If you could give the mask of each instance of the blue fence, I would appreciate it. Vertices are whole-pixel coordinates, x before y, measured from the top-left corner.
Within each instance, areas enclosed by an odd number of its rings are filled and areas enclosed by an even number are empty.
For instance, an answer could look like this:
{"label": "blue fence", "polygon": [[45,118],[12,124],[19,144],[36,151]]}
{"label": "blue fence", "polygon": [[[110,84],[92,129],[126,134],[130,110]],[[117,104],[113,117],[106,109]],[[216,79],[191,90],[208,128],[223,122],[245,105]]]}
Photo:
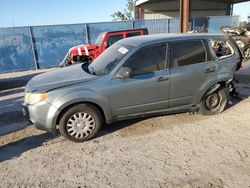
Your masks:
{"label": "blue fence", "polygon": [[0,72],[3,72],[19,70],[23,70],[36,69],[33,57],[32,46],[31,44],[29,28],[5,28],[0,30]]}
{"label": "blue fence", "polygon": [[[160,20],[139,20],[133,21],[111,22],[100,23],[80,24],[45,26],[24,27],[12,28],[0,28],[0,73],[34,69],[54,67],[58,66],[70,47],[80,44],[87,43],[94,43],[100,32],[111,30],[116,30],[136,28],[148,28],[149,34],[166,33],[179,33],[179,19],[162,19]],[[237,26],[239,22],[239,18],[236,16],[224,16],[221,17],[192,18],[190,21],[190,30],[194,30],[202,32],[220,32],[219,28],[222,26]]]}

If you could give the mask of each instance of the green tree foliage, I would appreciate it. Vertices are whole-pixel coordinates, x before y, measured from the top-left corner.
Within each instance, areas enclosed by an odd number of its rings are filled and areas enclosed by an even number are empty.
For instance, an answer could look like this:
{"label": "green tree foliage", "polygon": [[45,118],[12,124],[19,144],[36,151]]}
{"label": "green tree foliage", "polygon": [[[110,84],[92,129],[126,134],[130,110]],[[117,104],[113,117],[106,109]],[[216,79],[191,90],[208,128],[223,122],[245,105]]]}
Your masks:
{"label": "green tree foliage", "polygon": [[134,1],[132,0],[127,0],[126,8],[125,8],[123,12],[119,11],[117,11],[110,16],[113,18],[113,21],[118,21],[129,20],[133,20],[134,18]]}

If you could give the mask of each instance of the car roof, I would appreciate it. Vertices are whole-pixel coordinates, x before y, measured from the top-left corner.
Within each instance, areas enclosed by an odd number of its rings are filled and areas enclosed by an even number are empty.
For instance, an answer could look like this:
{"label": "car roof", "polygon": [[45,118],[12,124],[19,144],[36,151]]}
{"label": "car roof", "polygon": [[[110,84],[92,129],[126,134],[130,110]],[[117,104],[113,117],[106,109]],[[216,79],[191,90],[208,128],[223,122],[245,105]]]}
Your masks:
{"label": "car roof", "polygon": [[105,34],[110,33],[108,34],[123,32],[128,32],[139,31],[143,30],[146,34],[148,32],[147,28],[136,28],[132,29],[128,29],[116,30],[106,31],[99,34]]}
{"label": "car roof", "polygon": [[153,43],[167,42],[171,42],[181,40],[201,39],[214,38],[220,38],[224,36],[223,34],[217,34],[199,33],[187,33],[183,34],[156,34],[139,36],[127,38],[119,41],[120,43],[124,43],[128,45],[136,46]]}

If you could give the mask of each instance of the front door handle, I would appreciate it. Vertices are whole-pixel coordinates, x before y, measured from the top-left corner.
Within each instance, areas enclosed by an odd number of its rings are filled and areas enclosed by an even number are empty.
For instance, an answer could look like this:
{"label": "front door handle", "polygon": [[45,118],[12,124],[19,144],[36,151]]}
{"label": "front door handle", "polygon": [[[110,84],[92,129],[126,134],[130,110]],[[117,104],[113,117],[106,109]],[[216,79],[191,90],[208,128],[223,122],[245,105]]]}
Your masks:
{"label": "front door handle", "polygon": [[205,70],[205,73],[210,73],[215,72],[215,68],[209,68]]}
{"label": "front door handle", "polygon": [[169,77],[159,77],[157,80],[157,82],[168,81],[169,79]]}

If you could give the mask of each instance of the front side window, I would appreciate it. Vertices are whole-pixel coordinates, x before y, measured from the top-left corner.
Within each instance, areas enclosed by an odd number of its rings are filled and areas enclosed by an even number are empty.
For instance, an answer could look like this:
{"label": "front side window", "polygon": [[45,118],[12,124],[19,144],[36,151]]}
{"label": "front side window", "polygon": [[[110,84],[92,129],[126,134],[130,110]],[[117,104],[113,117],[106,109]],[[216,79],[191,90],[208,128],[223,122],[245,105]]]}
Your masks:
{"label": "front side window", "polygon": [[202,42],[203,41],[198,40],[196,41],[185,41],[175,42],[171,44],[171,60],[172,66],[173,68],[178,67],[186,66],[188,65],[195,64],[199,63],[206,62],[206,51]]}
{"label": "front side window", "polygon": [[132,72],[133,76],[145,74],[155,72],[153,71],[157,71],[165,69],[166,57],[166,44],[158,44],[156,45],[151,45],[138,50],[128,59],[124,66],[132,69]]}
{"label": "front side window", "polygon": [[123,39],[123,34],[112,34],[114,35],[109,35],[107,39],[107,47],[111,46],[112,45],[116,42],[122,39]]}
{"label": "front side window", "polygon": [[233,53],[232,47],[230,45],[226,40],[220,39],[210,39],[209,41],[210,45],[213,50],[213,52],[217,58],[224,58],[232,55]]}

